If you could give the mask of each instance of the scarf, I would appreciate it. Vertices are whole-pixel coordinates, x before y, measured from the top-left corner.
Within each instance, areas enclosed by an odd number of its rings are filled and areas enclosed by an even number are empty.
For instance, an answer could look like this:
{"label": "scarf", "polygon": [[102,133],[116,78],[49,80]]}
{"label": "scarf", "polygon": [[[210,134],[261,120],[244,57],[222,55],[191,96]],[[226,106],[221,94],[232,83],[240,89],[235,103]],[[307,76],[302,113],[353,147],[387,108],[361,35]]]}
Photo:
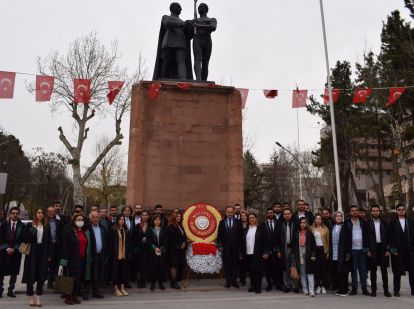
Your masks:
{"label": "scarf", "polygon": [[305,247],[306,243],[306,231],[300,231],[299,236],[299,241],[300,247]]}
{"label": "scarf", "polygon": [[122,234],[120,229],[117,230],[118,238],[118,260],[121,260],[126,258],[126,256],[125,251],[126,253],[125,231],[126,230],[122,229]]}

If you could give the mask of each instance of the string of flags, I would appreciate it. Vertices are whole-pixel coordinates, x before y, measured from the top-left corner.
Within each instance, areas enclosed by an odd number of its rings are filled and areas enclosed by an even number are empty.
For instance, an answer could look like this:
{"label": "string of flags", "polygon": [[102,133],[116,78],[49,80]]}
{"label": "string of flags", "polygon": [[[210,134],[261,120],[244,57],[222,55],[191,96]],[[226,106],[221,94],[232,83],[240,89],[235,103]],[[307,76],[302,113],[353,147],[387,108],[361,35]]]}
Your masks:
{"label": "string of flags", "polygon": [[[403,87],[375,88],[341,89],[332,89],[333,104],[339,100],[340,96],[343,91],[354,91],[352,104],[361,104],[366,103],[368,99],[372,94],[373,90],[384,89],[389,89],[389,97],[385,107],[389,107],[394,104],[405,91],[409,88],[414,88],[414,86],[407,86]],[[52,76],[36,75],[35,90],[35,96],[36,102],[45,102],[50,101],[53,91],[55,78]],[[75,104],[89,104],[91,97],[91,80],[87,79],[73,79],[73,96]],[[0,71],[0,99],[12,99],[14,95],[15,81],[16,74],[29,74],[23,73]],[[292,108],[303,108],[307,106],[308,90],[299,90],[298,88],[292,91]],[[110,105],[113,103],[120,91],[124,85],[125,81],[108,81],[108,89],[107,98]],[[156,100],[162,87],[162,83],[158,82],[150,82],[148,89],[148,97],[152,100]],[[250,91],[259,89],[237,88],[241,95],[242,107],[244,109],[246,105],[248,96]],[[269,99],[273,99],[277,97],[280,92],[276,89],[261,89],[265,98]],[[186,82],[179,82],[176,87],[184,91],[190,89],[194,84]],[[328,89],[324,90],[323,101],[325,105],[329,105],[329,100]],[[220,87],[217,84],[211,83],[207,87]]]}

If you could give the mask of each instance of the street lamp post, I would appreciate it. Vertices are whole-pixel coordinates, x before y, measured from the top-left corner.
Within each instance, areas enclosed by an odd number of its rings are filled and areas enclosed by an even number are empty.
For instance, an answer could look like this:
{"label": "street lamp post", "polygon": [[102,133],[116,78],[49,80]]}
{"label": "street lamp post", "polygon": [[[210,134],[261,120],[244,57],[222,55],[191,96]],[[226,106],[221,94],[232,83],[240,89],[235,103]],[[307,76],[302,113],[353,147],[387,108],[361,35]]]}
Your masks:
{"label": "street lamp post", "polygon": [[299,181],[300,199],[304,198],[303,197],[302,184],[302,169],[301,164],[299,160],[293,153],[283,146],[278,142],[275,142],[277,146],[278,146],[284,150],[291,155],[298,164],[299,170]]}

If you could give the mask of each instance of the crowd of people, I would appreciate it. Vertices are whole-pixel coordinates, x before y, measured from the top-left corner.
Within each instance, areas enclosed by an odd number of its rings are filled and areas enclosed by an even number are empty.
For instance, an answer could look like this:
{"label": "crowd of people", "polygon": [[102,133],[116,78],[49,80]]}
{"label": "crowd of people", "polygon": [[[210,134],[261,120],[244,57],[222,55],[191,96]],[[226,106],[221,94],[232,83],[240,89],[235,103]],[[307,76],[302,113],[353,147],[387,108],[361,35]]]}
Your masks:
{"label": "crowd of people", "polygon": [[[244,286],[249,276],[250,282],[249,292],[261,293],[263,277],[267,283],[266,291],[276,289],[286,293],[303,293],[312,297],[332,289],[338,296],[357,295],[359,282],[363,295],[377,296],[377,268],[380,267],[384,297],[391,297],[388,281],[388,269],[391,264],[393,276],[393,293],[395,297],[400,297],[401,277],[408,273],[412,296],[414,293],[414,222],[407,217],[404,205],[397,205],[394,219],[386,220],[381,214],[379,206],[372,205],[368,216],[363,209],[351,205],[347,219],[342,212],[331,213],[328,208],[315,215],[305,201],[299,200],[294,214],[289,204],[275,203],[273,207],[267,209],[263,222],[259,223],[257,213],[244,211],[240,205],[226,207],[224,217],[219,223],[216,245],[222,256],[226,288]],[[168,219],[164,216],[162,205],[156,205],[151,214],[140,205],[122,207],[120,214],[118,207],[111,207],[108,215],[107,209],[92,204],[87,217],[83,206],[77,205],[71,217],[63,215],[61,202],[56,201],[46,209],[37,209],[31,222],[24,224],[19,218],[19,208],[11,208],[7,219],[0,224],[0,299],[3,295],[4,277],[10,276],[7,297],[15,297],[15,286],[21,267],[22,253],[25,255],[22,282],[26,284],[26,292],[30,306],[42,306],[41,297],[46,280],[48,289],[53,289],[57,278],[63,275],[74,279],[73,292],[62,296],[66,304],[72,305],[91,298],[103,298],[101,291],[102,285],[112,285],[114,295],[120,297],[129,295],[127,290],[136,284],[136,288],[165,289],[164,282],[168,278],[172,289],[179,289],[186,263],[185,257],[189,242],[182,224],[183,214],[179,209],[174,209]],[[368,291],[368,275],[371,282],[371,292]],[[351,272],[351,291],[347,286]]]}

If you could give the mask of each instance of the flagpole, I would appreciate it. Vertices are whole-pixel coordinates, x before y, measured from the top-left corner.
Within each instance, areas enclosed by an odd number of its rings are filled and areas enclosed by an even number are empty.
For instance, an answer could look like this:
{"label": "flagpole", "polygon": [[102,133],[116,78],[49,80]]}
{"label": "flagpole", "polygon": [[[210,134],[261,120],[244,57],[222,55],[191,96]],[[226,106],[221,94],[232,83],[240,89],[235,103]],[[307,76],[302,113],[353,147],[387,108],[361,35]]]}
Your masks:
{"label": "flagpole", "polygon": [[298,151],[298,155],[299,171],[299,183],[300,195],[300,199],[304,198],[303,197],[302,184],[302,170],[300,162],[300,139],[299,122],[299,110],[298,108],[296,109],[297,113],[297,135]]}
{"label": "flagpole", "polygon": [[330,109],[331,125],[332,138],[334,154],[335,179],[336,181],[336,189],[338,205],[338,211],[343,212],[342,201],[340,180],[339,169],[339,165],[337,143],[336,130],[334,110],[330,72],[329,59],[327,42],[325,22],[323,3],[323,0],[320,0],[320,7],[322,26],[323,35],[324,43],[325,56],[327,75],[329,102]]}

